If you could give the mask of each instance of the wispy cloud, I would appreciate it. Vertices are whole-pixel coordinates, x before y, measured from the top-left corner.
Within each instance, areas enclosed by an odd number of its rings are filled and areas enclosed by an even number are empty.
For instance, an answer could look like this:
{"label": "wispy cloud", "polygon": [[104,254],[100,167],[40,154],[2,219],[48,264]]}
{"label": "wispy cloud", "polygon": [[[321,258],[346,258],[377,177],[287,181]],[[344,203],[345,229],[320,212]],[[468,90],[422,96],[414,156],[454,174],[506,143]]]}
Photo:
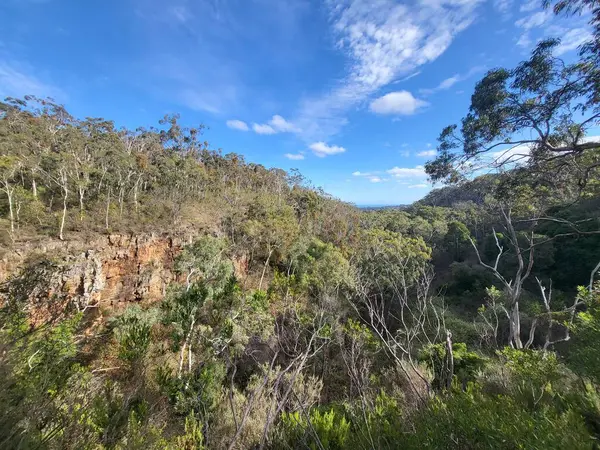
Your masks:
{"label": "wispy cloud", "polygon": [[177,21],[183,24],[193,20],[194,16],[187,7],[183,5],[174,6],[169,10],[169,14]]}
{"label": "wispy cloud", "polygon": [[548,10],[544,10],[535,13],[524,17],[516,21],[515,24],[516,26],[525,30],[528,30],[539,27],[543,25],[552,18],[552,12]]}
{"label": "wispy cloud", "polygon": [[420,157],[432,157],[436,155],[438,151],[434,150],[425,150],[427,151],[422,151],[417,153],[417,156]]}
{"label": "wispy cloud", "polygon": [[493,4],[495,9],[500,12],[503,13],[507,13],[512,5],[513,1],[514,0],[494,0]]}
{"label": "wispy cloud", "polygon": [[370,105],[370,110],[375,113],[388,115],[392,114],[397,115],[413,115],[421,109],[429,105],[428,103],[415,97],[408,91],[398,91],[389,93],[372,101]]}
{"label": "wispy cloud", "polygon": [[349,70],[343,79],[324,95],[307,99],[302,102],[298,116],[298,124],[304,131],[303,135],[309,140],[327,138],[338,132],[347,122],[346,111],[361,104],[381,88],[389,84],[402,75],[412,73],[422,65],[434,60],[444,53],[456,35],[468,27],[476,18],[475,10],[482,0],[454,0],[442,1],[422,0],[412,7],[390,0],[327,0],[333,30],[337,38],[338,48],[345,53],[349,60]]}
{"label": "wispy cloud", "polygon": [[568,52],[576,49],[586,42],[590,40],[592,36],[588,29],[581,28],[575,28],[567,32],[561,37],[561,41],[558,47],[556,48],[555,53],[558,56]]}
{"label": "wispy cloud", "polygon": [[[133,4],[137,22],[131,26],[131,32],[134,36],[137,50],[122,67],[131,83],[164,101],[215,114],[255,114],[262,113],[263,103],[255,98],[259,93],[245,80],[264,78],[269,69],[268,64],[254,64],[261,59],[258,55],[269,55],[269,60],[277,60],[285,55],[289,60],[295,58],[290,49],[290,41],[296,39],[304,23],[305,12],[310,11],[306,0],[292,0],[282,1],[256,0],[251,2],[214,0],[201,1],[187,0],[127,0],[127,4]],[[252,20],[248,20],[248,13],[252,11]]]}
{"label": "wispy cloud", "polygon": [[467,72],[463,74],[456,74],[450,77],[443,80],[439,85],[434,88],[426,89],[420,89],[419,92],[424,95],[430,95],[437,92],[449,89],[458,83],[464,81],[468,79],[474,75],[485,70],[485,66],[476,66],[471,69]]}
{"label": "wispy cloud", "polygon": [[284,154],[284,155],[287,159],[294,160],[304,160],[305,158],[305,156],[301,153],[294,154],[288,153]]}
{"label": "wispy cloud", "polygon": [[429,187],[429,185],[425,183],[419,183],[421,184],[408,185],[407,187],[410,189],[420,189]]}
{"label": "wispy cloud", "polygon": [[309,147],[317,157],[324,157],[337,154],[343,153],[347,150],[343,147],[333,145],[331,146],[323,142],[317,142],[310,145]]}
{"label": "wispy cloud", "polygon": [[402,78],[398,80],[393,82],[392,84],[398,84],[409,80],[421,74],[421,71],[418,71],[414,73]]}
{"label": "wispy cloud", "polygon": [[528,49],[527,48],[531,47],[532,43],[533,42],[529,33],[525,32],[526,33],[521,34],[518,39],[516,45],[522,48]]}
{"label": "wispy cloud", "polygon": [[248,125],[244,122],[240,120],[229,120],[225,123],[229,128],[234,129],[241,131],[249,131],[249,129]]}
{"label": "wispy cloud", "polygon": [[426,176],[424,166],[419,165],[413,168],[407,168],[395,167],[391,169],[387,170],[387,173],[392,176],[398,178],[407,178],[422,177]]}
{"label": "wispy cloud", "polygon": [[520,7],[520,11],[523,12],[529,12],[534,10],[540,8],[541,3],[540,0],[527,0],[523,2],[523,3]]}
{"label": "wispy cloud", "polygon": [[59,101],[65,101],[68,95],[61,89],[50,82],[41,79],[38,71],[26,63],[15,61],[0,61],[0,99],[9,96],[21,97],[25,95],[34,95],[40,97],[51,97]]}
{"label": "wispy cloud", "polygon": [[351,174],[355,177],[358,177],[367,179],[372,183],[379,183],[388,181],[388,179],[384,178],[383,178],[378,174],[382,173],[377,171],[373,172],[364,172],[356,171]]}

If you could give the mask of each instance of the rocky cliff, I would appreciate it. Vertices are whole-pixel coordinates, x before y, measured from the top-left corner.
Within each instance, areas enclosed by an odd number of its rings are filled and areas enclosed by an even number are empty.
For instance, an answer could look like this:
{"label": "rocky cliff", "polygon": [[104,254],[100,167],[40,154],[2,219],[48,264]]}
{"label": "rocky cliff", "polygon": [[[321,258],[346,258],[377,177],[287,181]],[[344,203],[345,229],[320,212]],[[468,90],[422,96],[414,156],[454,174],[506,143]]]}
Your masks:
{"label": "rocky cliff", "polygon": [[[151,303],[162,299],[168,285],[177,278],[173,268],[175,259],[185,244],[191,241],[192,236],[148,235],[132,235],[114,234],[101,237],[88,242],[76,241],[65,242],[51,241],[39,247],[31,246],[7,254],[0,262],[0,282],[6,285],[5,281],[18,276],[21,281],[10,289],[18,289],[19,295],[29,297],[30,305],[35,305],[36,315],[43,315],[47,312],[66,307],[66,303],[75,304],[79,310],[91,308],[118,310],[133,302]],[[4,289],[5,301],[9,291]]]}

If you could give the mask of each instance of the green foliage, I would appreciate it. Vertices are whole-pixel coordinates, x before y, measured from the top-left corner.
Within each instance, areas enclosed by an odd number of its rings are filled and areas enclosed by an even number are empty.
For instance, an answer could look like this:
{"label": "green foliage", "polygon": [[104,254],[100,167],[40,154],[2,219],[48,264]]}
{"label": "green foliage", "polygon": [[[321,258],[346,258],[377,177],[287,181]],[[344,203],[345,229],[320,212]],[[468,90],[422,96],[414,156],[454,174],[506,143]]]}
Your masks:
{"label": "green foliage", "polygon": [[507,347],[498,353],[501,359],[509,370],[511,381],[510,386],[515,396],[522,399],[523,403],[533,407],[543,401],[548,401],[560,393],[560,389],[568,382],[569,377],[564,368],[559,362],[556,353],[532,350],[518,350]]}
{"label": "green foliage", "polygon": [[[315,189],[298,174],[246,163],[242,156],[214,151],[201,138],[203,127],[185,129],[177,116],[166,116],[155,129],[117,130],[110,120],[73,118],[61,105],[31,97],[0,102],[0,207],[3,243],[18,250],[23,242],[43,243],[52,234],[64,239],[81,233],[89,243],[97,232],[170,232],[200,230],[199,238],[182,248],[174,262],[176,279],[158,308],[131,307],[105,324],[101,319],[113,311],[81,308],[62,287],[69,274],[68,259],[30,258],[0,289],[0,447],[67,449],[188,449],[253,447],[331,449],[353,448],[562,449],[593,448],[600,435],[600,357],[600,287],[579,290],[573,324],[569,310],[558,311],[597,264],[600,149],[583,139],[598,117],[584,123],[572,113],[597,114],[595,43],[584,47],[577,65],[565,65],[552,55],[556,41],[540,42],[530,58],[511,70],[493,69],[477,85],[463,126],[443,129],[437,158],[425,168],[433,179],[464,183],[435,191],[411,207],[362,212]],[[465,181],[462,170],[498,144],[517,145],[525,134],[535,140],[524,164],[500,164],[506,170]],[[520,300],[521,335],[537,320],[528,351],[509,348],[483,356],[469,349],[480,343],[482,352],[497,348],[507,336],[509,301]],[[428,367],[435,389],[446,385],[447,355],[435,319],[443,316],[453,335],[454,382],[450,390],[430,389]],[[555,280],[550,332],[536,279]],[[549,339],[569,326],[572,340],[542,351],[535,350],[546,331]],[[560,1],[558,10],[591,6],[593,1]],[[499,250],[501,254],[496,274],[493,269]]]}
{"label": "green foliage", "polygon": [[220,397],[222,384],[225,377],[225,369],[224,364],[218,361],[204,363],[192,372],[179,376],[161,367],[157,368],[156,379],[161,390],[167,397],[179,415],[186,415],[193,413],[204,420],[208,420],[216,407]]}
{"label": "green foliage", "polygon": [[486,449],[493,448],[554,449],[593,449],[593,440],[586,429],[583,420],[575,411],[569,410],[561,412],[551,408],[541,407],[535,410],[526,409],[516,400],[507,396],[489,396],[472,387],[465,392],[458,392],[444,399],[436,398],[423,410],[417,413],[412,419],[413,433],[405,434],[404,448],[413,449]]}
{"label": "green foliage", "polygon": [[[454,375],[459,382],[464,386],[469,382],[474,381],[477,372],[481,370],[485,364],[486,359],[476,353],[467,350],[467,345],[463,343],[458,342],[452,344],[452,350],[454,365]],[[423,348],[419,356],[420,360],[426,363],[428,367],[434,374],[433,386],[438,389],[442,388],[444,382],[447,377],[445,373],[447,366],[446,362],[447,358],[447,349],[444,343],[438,344],[431,344]]]}
{"label": "green foliage", "polygon": [[448,225],[448,231],[445,236],[444,243],[446,250],[453,254],[453,259],[456,261],[462,261],[470,248],[471,243],[470,239],[471,237],[470,232],[466,226],[462,222],[454,221]]}
{"label": "green foliage", "polygon": [[204,236],[194,241],[191,245],[184,247],[182,252],[178,256],[175,263],[175,269],[187,277],[187,282],[190,283],[197,279],[203,280],[205,284],[214,285],[218,285],[228,279],[233,274],[233,265],[226,257],[227,243],[225,240],[209,236]]}
{"label": "green foliage", "polygon": [[75,359],[78,349],[75,336],[81,322],[81,315],[78,315],[42,330],[24,333],[20,322],[9,324],[20,329],[3,328],[0,333],[0,343],[5,350],[0,366],[0,372],[2,379],[2,389],[0,389],[0,400],[3,406],[0,416],[0,441],[8,448],[17,448],[22,444],[24,448],[37,446],[54,437],[62,430],[61,422],[69,419],[69,413],[60,407],[65,393],[73,380],[83,375],[83,370]]}
{"label": "green foliage", "polygon": [[600,283],[597,283],[592,291],[580,286],[577,297],[578,301],[585,304],[586,310],[578,313],[576,320],[573,325],[573,337],[566,360],[568,364],[575,372],[592,380],[597,384],[600,384],[600,354],[598,351],[598,342],[600,342]]}
{"label": "green foliage", "polygon": [[321,448],[336,450],[340,450],[345,448],[349,438],[350,430],[350,424],[342,414],[336,412],[332,409],[328,411],[322,411],[315,409],[310,411],[309,418],[307,418],[305,413],[300,411],[282,414],[281,421],[278,432],[281,437],[281,441],[276,444],[276,446],[288,448],[309,448],[313,450]]}
{"label": "green foliage", "polygon": [[168,444],[166,448],[176,450],[203,450],[207,447],[204,446],[204,436],[202,430],[202,422],[196,419],[195,415],[192,412],[185,420],[185,433],[174,438],[171,443]]}
{"label": "green foliage", "polygon": [[348,261],[343,255],[341,251],[331,244],[327,244],[317,239],[313,239],[308,244],[293,260],[295,271],[294,275],[297,277],[299,284],[307,287],[312,293],[315,298],[322,296],[333,296],[337,293],[347,291],[352,285],[353,280],[350,274],[350,266]]}
{"label": "green foliage", "polygon": [[152,310],[144,311],[137,306],[132,306],[127,309],[124,314],[114,319],[113,323],[115,335],[119,344],[119,357],[125,361],[130,363],[134,363],[143,359],[147,352],[151,341],[151,330],[153,325],[158,319],[158,310]]}

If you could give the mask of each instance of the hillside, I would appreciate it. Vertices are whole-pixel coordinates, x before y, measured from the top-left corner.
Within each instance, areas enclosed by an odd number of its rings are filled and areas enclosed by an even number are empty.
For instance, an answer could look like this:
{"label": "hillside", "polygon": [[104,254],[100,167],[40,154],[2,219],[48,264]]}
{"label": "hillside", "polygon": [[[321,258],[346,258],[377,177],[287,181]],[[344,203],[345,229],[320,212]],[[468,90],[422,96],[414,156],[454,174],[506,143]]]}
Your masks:
{"label": "hillside", "polygon": [[[530,58],[513,69],[492,69],[477,85],[462,125],[445,127],[431,162],[410,171],[445,184],[409,206],[357,208],[326,193],[298,173],[247,162],[241,154],[221,152],[204,140],[204,127],[185,128],[178,115],[167,115],[156,124],[133,129],[118,128],[108,118],[75,118],[61,103],[31,96],[0,103],[0,448],[13,449],[549,449],[597,449],[600,430],[600,143],[589,137],[592,127],[600,125],[597,50],[600,16],[592,1],[558,2],[557,15],[591,7],[597,30],[573,66],[563,62],[558,41],[540,41]],[[497,147],[522,148],[528,143],[526,158],[498,163]]]}

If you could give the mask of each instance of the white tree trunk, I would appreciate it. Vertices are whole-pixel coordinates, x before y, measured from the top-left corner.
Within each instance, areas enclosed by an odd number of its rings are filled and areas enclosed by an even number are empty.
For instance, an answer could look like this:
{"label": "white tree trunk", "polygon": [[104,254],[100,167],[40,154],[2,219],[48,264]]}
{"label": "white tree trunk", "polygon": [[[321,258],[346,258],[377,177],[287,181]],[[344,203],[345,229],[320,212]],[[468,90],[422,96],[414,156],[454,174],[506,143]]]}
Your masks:
{"label": "white tree trunk", "polygon": [[66,183],[66,179],[63,179],[63,208],[60,226],[59,233],[59,238],[60,240],[64,240],[64,227],[66,218],[67,210],[67,202],[69,191]]}
{"label": "white tree trunk", "polygon": [[84,198],[85,190],[83,187],[79,187],[78,191],[79,193],[79,203],[80,215],[80,219],[82,222],[84,215]]}
{"label": "white tree trunk", "polygon": [[270,260],[270,258],[273,252],[272,248],[269,252],[268,257],[263,268],[262,274],[261,277],[259,284],[259,290],[261,290],[266,270]]}
{"label": "white tree trunk", "polygon": [[519,303],[517,299],[513,305],[511,312],[510,329],[511,338],[513,346],[517,349],[522,349],[523,347],[520,335],[521,333]]}
{"label": "white tree trunk", "polygon": [[107,231],[109,228],[109,219],[110,201],[111,191],[110,187],[109,187],[107,195],[107,203],[105,215],[105,225]]}
{"label": "white tree trunk", "polygon": [[15,188],[11,189],[9,182],[5,179],[3,183],[4,185],[4,190],[7,195],[8,199],[9,207],[10,231],[11,239],[14,239],[14,216],[13,197],[14,189]]}

